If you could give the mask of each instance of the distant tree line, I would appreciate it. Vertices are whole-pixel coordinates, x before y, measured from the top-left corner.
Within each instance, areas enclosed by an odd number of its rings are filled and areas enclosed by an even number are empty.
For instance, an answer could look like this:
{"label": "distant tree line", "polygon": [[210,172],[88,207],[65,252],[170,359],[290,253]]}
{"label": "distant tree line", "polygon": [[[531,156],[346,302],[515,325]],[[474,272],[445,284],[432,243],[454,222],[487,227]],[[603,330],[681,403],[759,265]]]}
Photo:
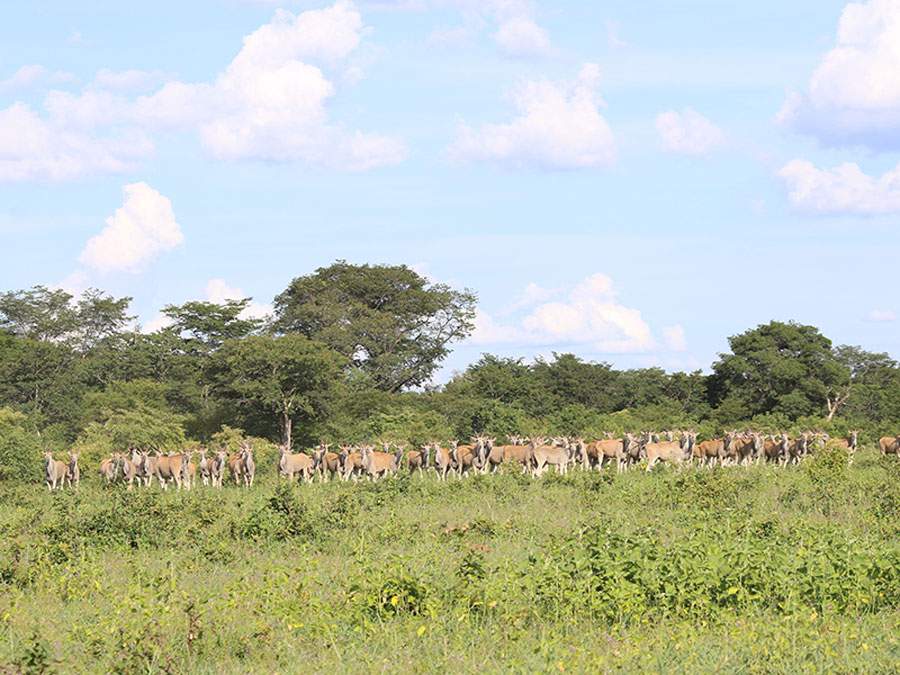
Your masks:
{"label": "distant tree line", "polygon": [[729,338],[730,352],[720,355],[708,375],[700,371],[668,373],[659,368],[620,370],[563,353],[530,362],[486,354],[441,388],[427,384],[453,346],[473,331],[476,301],[474,293],[430,282],[406,266],[353,265],[340,261],[294,280],[275,299],[273,316],[263,321],[246,315],[251,298],[220,303],[194,301],[162,309],[172,324],[149,334],[139,331],[129,313],[131,298],[115,298],[92,288],[76,298],[64,291],[40,287],[0,294],[0,478],[22,474],[41,448],[60,449],[75,445],[97,454],[131,445],[164,448],[204,442],[233,429],[274,442],[306,448],[322,439],[335,441],[386,438],[416,443],[436,438],[465,438],[472,434],[553,433],[587,435],[650,428],[694,427],[710,432],[729,426],[752,425],[773,430],[800,425],[889,431],[900,422],[900,367],[890,356],[848,346],[836,346],[815,327],[774,321]]}

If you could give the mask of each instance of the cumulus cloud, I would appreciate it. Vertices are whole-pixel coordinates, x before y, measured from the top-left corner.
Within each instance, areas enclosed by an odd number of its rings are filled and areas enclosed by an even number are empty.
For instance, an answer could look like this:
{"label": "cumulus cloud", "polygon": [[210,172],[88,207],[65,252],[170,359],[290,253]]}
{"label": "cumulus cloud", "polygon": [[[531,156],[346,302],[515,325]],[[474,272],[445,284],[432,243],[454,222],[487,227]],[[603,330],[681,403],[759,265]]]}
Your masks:
{"label": "cumulus cloud", "polygon": [[[208,280],[205,291],[206,297],[208,301],[218,304],[223,304],[229,301],[243,300],[249,296],[243,292],[240,288],[230,286],[224,279],[218,278]],[[248,319],[262,319],[273,313],[274,309],[271,305],[251,302],[240,315],[241,318]]]}
{"label": "cumulus cloud", "polygon": [[789,95],[777,117],[779,122],[798,131],[814,135],[826,144],[835,145],[862,143],[876,150],[900,148],[900,51],[900,4],[895,0],[871,0],[867,2],[852,2],[846,6],[840,17],[835,48],[826,53],[812,75],[806,91]]}
{"label": "cumulus cloud", "polygon": [[545,31],[533,19],[523,16],[517,16],[502,23],[493,38],[504,52],[512,56],[527,56],[540,55],[548,52],[550,48],[550,41]]}
{"label": "cumulus cloud", "polygon": [[848,162],[830,169],[819,169],[809,161],[796,159],[784,166],[778,173],[788,189],[790,203],[799,210],[820,214],[845,214],[876,215],[900,212],[900,165],[880,177],[873,177],[864,173],[857,164]]}
{"label": "cumulus cloud", "polygon": [[39,64],[28,64],[20,67],[17,71],[7,78],[0,81],[0,91],[7,91],[30,88],[40,84],[60,84],[72,82],[76,80],[73,74],[63,71],[51,71]]}
{"label": "cumulus cloud", "polygon": [[511,93],[512,101],[520,115],[506,124],[488,124],[476,129],[462,124],[456,141],[449,150],[450,157],[459,161],[487,161],[513,167],[533,166],[549,169],[580,169],[610,166],[615,160],[615,141],[611,129],[599,110],[602,101],[597,94],[600,73],[597,65],[588,63],[583,66],[575,82],[532,81],[523,83]]}
{"label": "cumulus cloud", "polygon": [[540,303],[516,321],[508,325],[499,323],[485,312],[479,311],[472,340],[476,344],[498,344],[502,343],[549,347],[585,346],[595,351],[606,353],[637,353],[649,351],[657,347],[650,328],[638,310],[619,303],[612,281],[608,276],[599,273],[586,278],[570,290],[565,299]]}
{"label": "cumulus cloud", "polygon": [[661,140],[664,149],[668,152],[696,156],[706,155],[724,143],[725,136],[723,132],[707,118],[690,108],[686,108],[682,112],[670,111],[660,113],[656,119],[656,128]]}
{"label": "cumulus cloud", "polygon": [[[331,7],[294,14],[280,9],[269,22],[244,38],[243,46],[233,60],[213,81],[196,83],[172,81],[134,98],[127,93],[152,87],[161,76],[155,72],[100,70],[92,83],[79,93],[52,90],[44,100],[44,116],[19,103],[0,112],[0,119],[16,123],[0,129],[0,179],[23,179],[44,176],[61,179],[97,172],[113,172],[131,169],[130,160],[153,152],[150,142],[135,143],[145,133],[166,129],[195,132],[210,155],[225,160],[295,161],[344,170],[365,170],[402,161],[406,155],[405,145],[397,138],[347,128],[331,119],[327,105],[337,92],[331,70],[343,81],[359,79],[359,67],[342,63],[359,47],[365,28],[362,18],[351,2],[339,0]],[[32,145],[16,139],[23,126]]]}
{"label": "cumulus cloud", "polygon": [[43,118],[24,103],[16,103],[0,112],[0,181],[51,180],[68,180],[91,174],[127,172],[133,169],[137,161],[153,153],[153,143],[138,131],[113,132],[107,135],[102,135]]}
{"label": "cumulus cloud", "polygon": [[100,233],[89,240],[78,260],[87,267],[103,272],[120,271],[138,271],[148,262],[164,252],[178,247],[184,241],[180,226],[176,221],[170,200],[144,182],[126,185],[123,189],[124,203],[113,215],[106,219],[106,226]]}

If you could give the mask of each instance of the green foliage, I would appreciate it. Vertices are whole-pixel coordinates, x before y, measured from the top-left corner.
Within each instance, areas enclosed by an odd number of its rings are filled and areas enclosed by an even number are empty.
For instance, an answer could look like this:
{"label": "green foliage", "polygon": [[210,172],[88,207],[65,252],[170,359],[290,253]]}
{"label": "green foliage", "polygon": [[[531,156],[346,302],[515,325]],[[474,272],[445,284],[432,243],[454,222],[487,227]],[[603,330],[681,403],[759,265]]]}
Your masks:
{"label": "green foliage", "polygon": [[285,333],[296,333],[324,343],[345,357],[352,366],[368,374],[379,389],[395,391],[425,383],[449,352],[449,345],[468,336],[474,325],[475,295],[468,291],[456,291],[443,284],[431,283],[406,266],[370,265],[354,265],[340,261],[293,280],[287,289],[275,298],[276,330]]}
{"label": "green foliage", "polygon": [[38,437],[29,427],[27,417],[23,414],[10,409],[0,407],[0,480],[21,480],[36,481],[40,478],[41,455],[43,448]]}

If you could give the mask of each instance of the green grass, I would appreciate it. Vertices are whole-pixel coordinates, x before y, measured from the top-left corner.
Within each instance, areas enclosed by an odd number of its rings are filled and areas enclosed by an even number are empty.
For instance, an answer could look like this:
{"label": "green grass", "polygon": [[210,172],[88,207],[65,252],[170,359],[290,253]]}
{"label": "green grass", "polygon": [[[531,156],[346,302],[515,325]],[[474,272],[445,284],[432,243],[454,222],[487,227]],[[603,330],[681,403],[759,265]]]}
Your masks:
{"label": "green grass", "polygon": [[173,491],[108,489],[86,481],[78,493],[49,494],[36,485],[4,485],[0,493],[0,672],[205,672],[440,671],[893,672],[900,658],[900,463],[864,450],[849,470],[841,457],[824,454],[799,467],[635,472],[622,475],[575,472],[534,481],[513,473],[446,482],[407,476],[378,483],[286,485],[267,475],[252,489]]}

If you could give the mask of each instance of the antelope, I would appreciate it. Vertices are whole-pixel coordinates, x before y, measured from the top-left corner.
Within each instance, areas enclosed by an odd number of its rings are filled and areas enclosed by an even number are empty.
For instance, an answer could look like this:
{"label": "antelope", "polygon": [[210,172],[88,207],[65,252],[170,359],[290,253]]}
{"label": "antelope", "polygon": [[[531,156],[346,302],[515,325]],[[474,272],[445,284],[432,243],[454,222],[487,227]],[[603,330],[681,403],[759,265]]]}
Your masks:
{"label": "antelope", "polygon": [[900,460],[900,433],[896,437],[881,437],[879,440],[879,446],[882,456],[886,456],[889,454],[893,454]]}
{"label": "antelope", "polygon": [[715,466],[717,459],[724,466],[725,454],[725,439],[711,439],[702,441],[694,446],[693,456],[699,460],[701,464],[710,468]]}
{"label": "antelope", "polygon": [[245,487],[251,488],[254,482],[256,466],[254,461],[252,448],[249,443],[242,443],[240,456],[241,468]]}
{"label": "antelope", "polygon": [[845,450],[848,454],[848,464],[852,464],[854,456],[858,446],[858,437],[859,431],[850,431],[846,437],[832,440],[831,444],[841,449]]}
{"label": "antelope", "polygon": [[192,451],[188,451],[184,456],[184,460],[182,466],[182,482],[185,488],[189,490],[194,486],[196,478],[197,468],[196,463],[192,461]]}
{"label": "antelope", "polygon": [[483,448],[485,454],[483,464],[483,472],[487,472],[496,473],[504,462],[506,457],[504,446],[495,446],[495,440],[492,438],[485,438]]}
{"label": "antelope", "polygon": [[238,452],[230,454],[227,459],[227,465],[230,476],[234,481],[235,485],[239,486],[243,480],[243,467],[241,453],[239,450]]}
{"label": "antelope", "polygon": [[657,462],[662,461],[678,464],[689,461],[692,455],[693,445],[690,434],[685,433],[679,442],[673,441],[653,442],[645,445],[645,450],[647,458],[647,464],[646,471],[651,471]]}
{"label": "antelope", "polygon": [[139,475],[143,480],[145,487],[149,487],[152,483],[152,479],[156,475],[156,471],[158,462],[158,456],[150,456],[149,452],[145,450],[140,452],[139,471]]}
{"label": "antelope", "polygon": [[[451,457],[458,476],[461,477],[475,466],[475,445],[461,445],[455,444],[451,450]],[[476,440],[476,444],[480,441]]]}
{"label": "antelope", "polygon": [[154,474],[163,489],[166,490],[170,481],[175,483],[176,487],[180,490],[182,486],[183,466],[185,462],[185,455],[170,453],[164,455],[157,451],[156,461]]}
{"label": "antelope", "polygon": [[99,468],[99,475],[101,479],[106,478],[106,484],[109,485],[116,480],[120,466],[121,454],[119,453],[114,453],[109,457],[101,461]]}
{"label": "antelope", "polygon": [[809,453],[810,432],[803,432],[798,439],[794,440],[788,447],[784,459],[784,465],[791,464],[798,464],[800,460]]}
{"label": "antelope", "polygon": [[198,451],[198,467],[202,485],[205,486],[209,486],[212,481],[212,468],[213,460],[207,459],[207,450],[201,447]]}
{"label": "antelope", "polygon": [[351,479],[357,480],[362,473],[362,457],[360,452],[355,450],[350,446],[341,446],[341,450],[338,456],[340,465],[340,476],[343,481],[347,481]]}
{"label": "antelope", "polygon": [[279,473],[283,476],[287,477],[289,481],[293,482],[295,474],[300,474],[300,478],[305,482],[311,482],[315,466],[315,461],[313,457],[303,453],[290,454],[288,445],[282,444],[280,448]]}
{"label": "antelope", "polygon": [[764,441],[762,451],[760,452],[758,460],[774,461],[778,462],[789,453],[790,440],[787,434],[783,432],[779,435],[768,438]]}
{"label": "antelope", "polygon": [[77,489],[80,483],[80,470],[78,466],[78,461],[79,453],[74,451],[70,451],[70,458],[67,467],[65,478],[70,487],[74,485]]}
{"label": "antelope", "polygon": [[532,476],[537,477],[542,476],[547,466],[554,465],[558,474],[563,475],[567,473],[568,465],[572,458],[572,448],[565,439],[555,439],[551,445],[547,445],[540,439],[532,439],[531,443],[532,453]]}
{"label": "antelope", "polygon": [[214,458],[210,462],[209,472],[210,476],[210,480],[213,487],[222,488],[223,479],[228,461],[228,454],[224,449],[220,449],[216,453]]}
{"label": "antelope", "polygon": [[522,474],[526,473],[531,469],[532,457],[532,449],[530,442],[520,437],[509,437],[512,444],[499,447],[499,453],[502,453],[503,461],[510,460],[517,462],[522,466]]}
{"label": "antelope", "polygon": [[435,470],[439,479],[443,481],[446,480],[447,473],[453,470],[453,459],[451,451],[449,449],[441,447],[439,444],[435,443],[434,446],[435,453],[434,462]]}
{"label": "antelope", "polygon": [[639,438],[635,438],[631,433],[625,433],[622,443],[622,471],[625,471],[630,465],[637,464],[644,454],[644,449],[647,443],[650,442],[650,435],[646,432],[641,434]]}
{"label": "antelope", "polygon": [[626,467],[627,459],[625,450],[628,440],[625,438],[621,439],[607,439],[596,441],[588,445],[585,449],[585,454],[589,465],[592,464],[599,470],[605,465],[615,460],[617,467],[617,473],[624,471]]}
{"label": "antelope", "polygon": [[[361,449],[361,458],[363,469],[371,480],[376,480],[396,471],[398,456],[387,452],[376,452],[372,446],[363,446]],[[399,456],[403,456],[401,450]]]}
{"label": "antelope", "polygon": [[421,474],[428,469],[430,462],[430,457],[432,449],[431,445],[425,444],[421,450],[410,450],[407,456],[407,465],[411,475],[417,472]]}
{"label": "antelope", "polygon": [[328,444],[321,443],[318,449],[313,455],[316,472],[319,474],[321,480],[325,482],[339,472],[340,464],[338,453],[328,452]]}
{"label": "antelope", "polygon": [[142,458],[136,449],[132,449],[132,455],[130,459],[121,454],[119,456],[119,466],[122,472],[123,481],[127,483],[127,489],[131,490],[136,479],[139,487],[142,483],[142,479],[140,465]]}
{"label": "antelope", "polygon": [[68,469],[66,463],[54,459],[50,451],[44,452],[45,466],[45,481],[49,490],[60,489],[64,487]]}

